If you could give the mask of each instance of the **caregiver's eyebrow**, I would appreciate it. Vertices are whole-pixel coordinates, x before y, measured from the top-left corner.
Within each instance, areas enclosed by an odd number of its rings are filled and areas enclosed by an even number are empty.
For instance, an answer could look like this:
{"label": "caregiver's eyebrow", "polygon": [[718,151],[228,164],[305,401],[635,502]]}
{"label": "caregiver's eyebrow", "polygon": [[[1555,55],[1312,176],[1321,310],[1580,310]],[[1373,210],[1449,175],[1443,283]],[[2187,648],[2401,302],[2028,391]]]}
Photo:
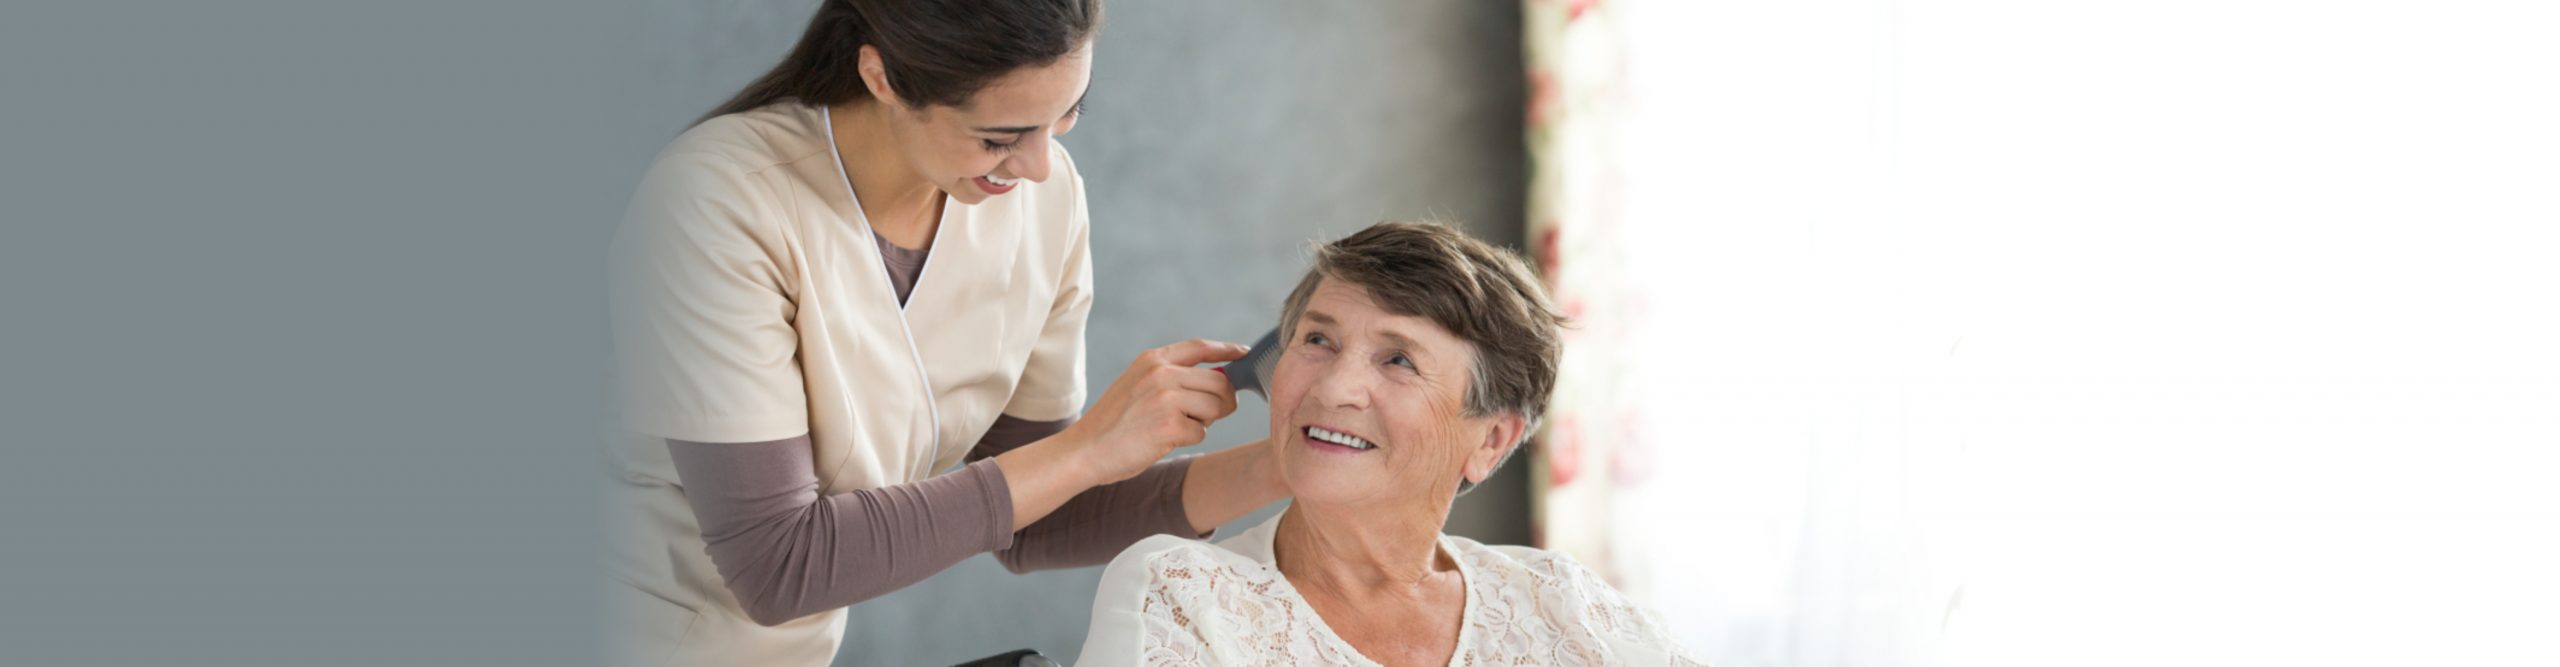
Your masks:
{"label": "caregiver's eyebrow", "polygon": [[[1039,129],[1040,126],[1006,126],[1002,127],[980,127],[974,128],[977,132],[995,134],[1013,134],[1017,135],[1026,134]],[[1071,108],[1069,114],[1073,114],[1082,109],[1086,98],[1089,94],[1090,86],[1085,93],[1080,95],[1077,101]]]}

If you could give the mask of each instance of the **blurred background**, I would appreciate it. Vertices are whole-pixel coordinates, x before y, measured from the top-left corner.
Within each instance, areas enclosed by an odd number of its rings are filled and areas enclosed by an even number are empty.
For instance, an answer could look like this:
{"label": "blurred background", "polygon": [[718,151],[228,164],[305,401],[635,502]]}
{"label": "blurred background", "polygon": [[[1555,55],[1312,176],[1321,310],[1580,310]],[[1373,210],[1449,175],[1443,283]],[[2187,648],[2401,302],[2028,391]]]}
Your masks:
{"label": "blurred background", "polygon": [[2560,621],[2560,448],[2560,196],[2560,10],[2524,2],[2330,3],[2259,0],[2122,4],[1940,0],[1756,3],[1607,0],[1529,4],[1534,233],[1566,305],[1583,316],[1534,488],[1545,546],[1573,552],[1664,613],[1707,658],[1723,665],[2560,664],[2548,629]]}
{"label": "blurred background", "polygon": [[[1388,218],[1439,217],[1530,254],[1576,319],[1555,410],[1534,447],[1457,506],[1450,533],[1567,551],[1664,616],[1691,650],[1722,666],[2560,663],[2560,347],[2560,11],[2532,2],[2179,2],[1492,0],[1110,1],[1087,116],[1065,140],[1089,182],[1098,296],[1089,338],[1096,390],[1137,351],[1190,336],[1248,340],[1270,326],[1312,243]],[[604,380],[603,246],[648,161],[686,124],[781,57],[812,12],[812,0],[335,3],[256,0],[231,3],[17,3],[0,8],[0,612],[0,664],[593,664],[593,497]],[[984,556],[853,611],[839,665],[946,664],[1019,647],[1075,655],[1098,569],[1010,576]],[[1254,438],[1264,407],[1249,398],[1203,450]]]}

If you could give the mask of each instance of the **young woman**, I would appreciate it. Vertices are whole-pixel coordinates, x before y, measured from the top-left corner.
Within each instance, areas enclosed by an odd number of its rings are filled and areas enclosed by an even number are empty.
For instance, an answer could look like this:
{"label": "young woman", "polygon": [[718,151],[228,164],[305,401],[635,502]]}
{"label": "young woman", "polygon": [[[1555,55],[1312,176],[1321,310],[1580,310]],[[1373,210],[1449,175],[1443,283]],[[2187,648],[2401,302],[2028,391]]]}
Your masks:
{"label": "young woman", "polygon": [[1139,539],[1164,532],[1194,538],[1281,495],[1263,446],[1159,463],[1173,448],[1201,442],[1208,424],[1234,410],[1234,390],[1208,365],[1243,354],[1234,344],[1191,340],[1143,353],[1084,413],[1083,330],[1092,297],[1086,204],[1077,169],[1053,138],[1073,128],[1086,90],[1101,11],[1098,0],[825,0],[799,44],[778,66],[680,137],[653,164],[614,243],[614,307],[624,431],[614,448],[611,646],[622,664],[827,665],[839,648],[847,606],[907,586],[974,554],[993,550],[1012,571],[1098,564]]}

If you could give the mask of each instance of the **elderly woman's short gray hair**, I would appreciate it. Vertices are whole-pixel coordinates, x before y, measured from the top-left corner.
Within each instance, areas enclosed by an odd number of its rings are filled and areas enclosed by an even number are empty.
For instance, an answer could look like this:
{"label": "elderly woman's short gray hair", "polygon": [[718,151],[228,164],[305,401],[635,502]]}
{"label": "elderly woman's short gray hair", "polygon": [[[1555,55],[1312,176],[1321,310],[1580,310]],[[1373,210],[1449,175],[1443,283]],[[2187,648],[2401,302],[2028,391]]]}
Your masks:
{"label": "elderly woman's short gray hair", "polygon": [[[1382,310],[1430,320],[1473,347],[1473,378],[1466,395],[1466,415],[1477,416],[1509,412],[1524,418],[1523,441],[1535,430],[1555,386],[1561,355],[1561,330],[1566,322],[1533,272],[1519,256],[1439,223],[1383,222],[1315,249],[1313,265],[1286,301],[1281,320],[1281,340],[1295,341],[1294,325],[1320,282],[1328,278],[1364,288]],[[1460,494],[1473,486],[1461,479]]]}

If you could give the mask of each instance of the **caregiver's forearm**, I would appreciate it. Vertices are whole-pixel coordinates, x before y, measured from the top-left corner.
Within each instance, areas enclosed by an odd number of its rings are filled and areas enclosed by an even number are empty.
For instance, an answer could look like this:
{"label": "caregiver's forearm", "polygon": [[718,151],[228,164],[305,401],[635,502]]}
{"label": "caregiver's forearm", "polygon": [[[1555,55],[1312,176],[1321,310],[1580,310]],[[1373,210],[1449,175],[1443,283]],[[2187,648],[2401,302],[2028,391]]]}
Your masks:
{"label": "caregiver's forearm", "polygon": [[1013,520],[1007,527],[1013,531],[1019,531],[1048,516],[1097,483],[1097,476],[1083,468],[1078,453],[1087,443],[1056,436],[996,455],[986,461],[996,464],[1012,492],[1008,500]]}
{"label": "caregiver's forearm", "polygon": [[1043,518],[1015,533],[1012,546],[996,551],[996,557],[1008,570],[1019,573],[1050,569],[1102,565],[1135,542],[1156,534],[1172,534],[1195,538],[1202,536],[1185,517],[1182,502],[1185,474],[1196,457],[1185,457],[1157,463],[1128,480],[1094,487],[1074,497]]}
{"label": "caregiver's forearm", "polygon": [[952,473],[912,483],[820,496],[810,438],[805,435],[781,441],[719,444],[667,441],[683,491],[696,516],[710,556],[723,580],[751,619],[766,626],[857,603],[913,584],[972,555],[1006,546],[1011,537],[1012,510],[1005,478],[993,462],[979,462]]}
{"label": "caregiver's forearm", "polygon": [[[1103,564],[1138,540],[1160,533],[1199,537],[1184,511],[1185,481],[1194,456],[1157,463],[1128,480],[1077,490],[1070,499],[1049,506],[1023,492],[1024,484],[1013,484],[1017,528],[1011,546],[996,551],[996,559],[1010,571],[1021,572]],[[1072,421],[1030,422],[1001,418],[968,457],[972,460],[994,457],[1001,463],[1023,455],[1025,449],[1055,445],[1047,439],[1063,432]],[[1027,523],[1020,518],[1035,510],[1042,515]]]}
{"label": "caregiver's forearm", "polygon": [[1276,473],[1270,469],[1269,449],[1262,440],[1192,458],[1185,483],[1181,485],[1181,503],[1194,534],[1206,534],[1217,527],[1285,497],[1286,492]]}
{"label": "caregiver's forearm", "polygon": [[1100,564],[1138,540],[1157,533],[1181,534],[1193,524],[1184,517],[1185,481],[1191,458],[1161,462],[1129,480],[1087,489],[1074,469],[1061,463],[1024,478],[1038,484],[1043,472],[1064,486],[1044,492],[1053,498],[1031,502],[1035,516],[1016,515],[1022,496],[994,456],[1019,457],[1032,444],[1058,434],[1074,420],[1030,421],[1001,415],[969,455],[971,464],[954,473],[906,484],[821,496],[809,436],[759,443],[699,443],[669,440],[668,449],[715,566],[750,618],[769,625],[866,600],[910,585],[976,553],[995,550],[999,561],[1014,572]]}

